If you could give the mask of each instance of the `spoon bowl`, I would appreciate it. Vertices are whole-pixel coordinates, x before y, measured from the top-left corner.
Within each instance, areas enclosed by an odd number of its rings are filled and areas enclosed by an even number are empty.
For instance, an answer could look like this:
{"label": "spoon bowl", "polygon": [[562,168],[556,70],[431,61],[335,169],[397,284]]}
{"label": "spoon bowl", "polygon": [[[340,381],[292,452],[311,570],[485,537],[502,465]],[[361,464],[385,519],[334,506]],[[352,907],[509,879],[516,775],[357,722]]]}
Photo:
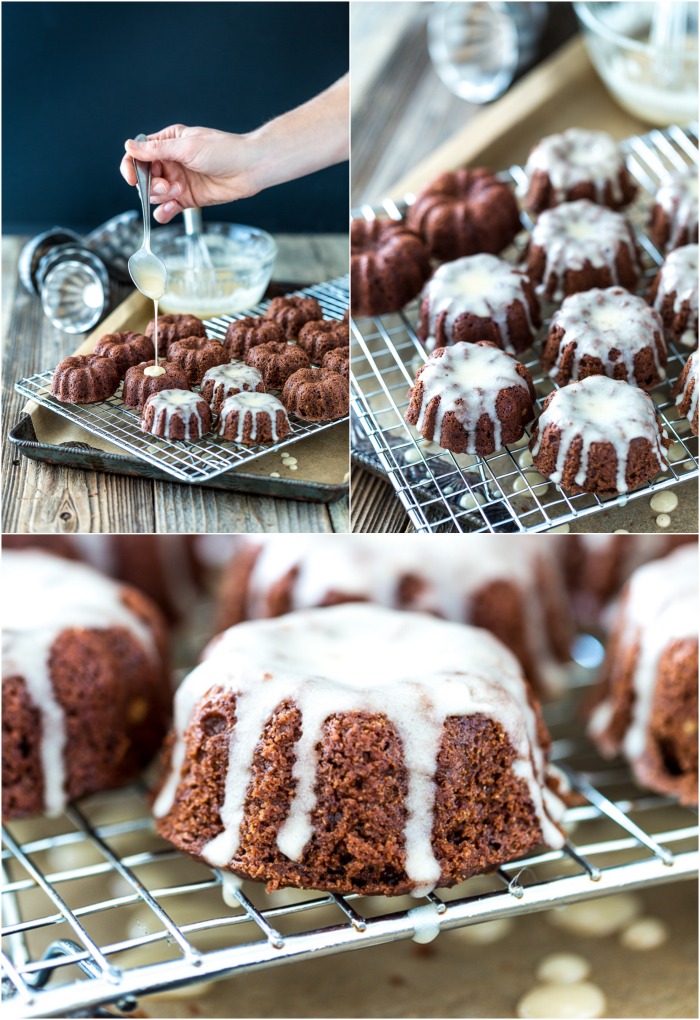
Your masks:
{"label": "spoon bowl", "polygon": [[[150,249],[150,202],[151,164],[133,159],[137,180],[137,189],[141,200],[144,230],[142,245],[129,259],[128,264],[129,273],[135,285],[145,296],[155,301],[159,300],[165,292],[167,281],[167,270],[165,264]],[[138,142],[147,140],[145,135],[140,134],[135,137]]]}

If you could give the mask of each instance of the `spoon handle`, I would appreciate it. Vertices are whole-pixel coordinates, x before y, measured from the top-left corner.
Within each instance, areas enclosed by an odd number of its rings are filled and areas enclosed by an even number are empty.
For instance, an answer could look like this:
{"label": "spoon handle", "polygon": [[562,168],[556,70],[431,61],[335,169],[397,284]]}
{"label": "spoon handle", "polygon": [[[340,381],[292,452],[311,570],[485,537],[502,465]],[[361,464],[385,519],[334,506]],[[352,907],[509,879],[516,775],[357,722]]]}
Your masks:
{"label": "spoon handle", "polygon": [[[150,251],[150,232],[151,228],[150,217],[151,163],[140,161],[132,157],[133,162],[137,178],[137,188],[141,200],[144,230],[143,246]],[[135,141],[140,142],[147,141],[147,137],[143,134],[136,135]]]}

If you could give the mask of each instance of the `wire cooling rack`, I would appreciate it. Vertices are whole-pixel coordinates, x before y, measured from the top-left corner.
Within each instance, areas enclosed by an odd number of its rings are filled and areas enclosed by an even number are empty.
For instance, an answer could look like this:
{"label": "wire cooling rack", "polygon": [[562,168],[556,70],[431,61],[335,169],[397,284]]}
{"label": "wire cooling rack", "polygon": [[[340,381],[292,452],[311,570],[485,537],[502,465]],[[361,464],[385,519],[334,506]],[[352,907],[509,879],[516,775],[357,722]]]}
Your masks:
{"label": "wire cooling rack", "polygon": [[[354,320],[351,364],[353,453],[358,462],[388,476],[416,531],[503,532],[533,532],[544,531],[651,494],[698,476],[698,441],[685,418],[679,418],[671,391],[691,351],[671,342],[668,353],[667,380],[650,393],[672,444],[669,468],[640,490],[604,500],[593,494],[570,495],[535,474],[527,446],[532,425],[522,440],[484,458],[453,454],[425,440],[403,419],[408,403],[407,394],[418,368],[428,357],[416,333],[420,302],[416,299],[402,313]],[[685,128],[673,127],[630,138],[621,144],[631,173],[640,186],[639,196],[625,213],[634,227],[642,255],[643,271],[638,292],[644,295],[663,258],[645,232],[657,183],[670,172],[696,167],[699,161],[697,125]],[[544,374],[537,353],[552,316],[546,317],[535,347],[518,356],[531,372],[537,395],[537,408],[556,385]],[[364,206],[354,212],[354,217],[402,219],[414,196],[409,194],[401,201],[386,200],[380,207]],[[520,263],[527,241],[525,231],[501,257]],[[499,176],[517,187],[525,181],[524,168],[515,165]],[[522,220],[528,232],[532,228],[532,220],[523,211]]]}
{"label": "wire cooling rack", "polygon": [[[9,824],[3,831],[3,985],[5,1018],[74,1015],[110,1004],[128,1013],[141,996],[307,959],[413,938],[418,928],[430,934],[505,916],[519,915],[634,888],[695,877],[698,863],[696,815],[666,798],[639,790],[622,762],[602,762],[582,735],[576,706],[585,689],[580,685],[569,698],[546,709],[554,740],[553,757],[582,796],[582,805],[570,808],[564,821],[569,837],[563,851],[543,850],[499,870],[421,899],[344,897],[317,892],[284,891],[267,895],[261,885],[246,883],[223,900],[221,874],[185,857],[155,835],[142,790],[133,789],[89,799],[56,820],[41,819]],[[586,684],[590,672],[575,668],[572,683]],[[588,637],[595,653],[601,646]]]}
{"label": "wire cooling rack", "polygon": [[[348,418],[324,422],[308,422],[289,414],[291,432],[284,440],[273,445],[240,446],[221,439],[212,432],[192,443],[170,441],[142,432],[139,427],[140,416],[126,407],[121,400],[121,387],[111,399],[95,404],[64,404],[52,397],[50,393],[53,371],[49,370],[21,380],[15,386],[16,390],[36,402],[80,426],[95,435],[146,461],[183,482],[201,483],[271,452],[283,449],[300,440],[336,425]],[[349,281],[347,275],[321,284],[314,285],[293,293],[317,298],[327,319],[341,319],[347,309],[349,298]],[[207,335],[222,340],[231,321],[249,315],[262,315],[270,303],[266,302],[234,315],[223,316],[206,321]]]}

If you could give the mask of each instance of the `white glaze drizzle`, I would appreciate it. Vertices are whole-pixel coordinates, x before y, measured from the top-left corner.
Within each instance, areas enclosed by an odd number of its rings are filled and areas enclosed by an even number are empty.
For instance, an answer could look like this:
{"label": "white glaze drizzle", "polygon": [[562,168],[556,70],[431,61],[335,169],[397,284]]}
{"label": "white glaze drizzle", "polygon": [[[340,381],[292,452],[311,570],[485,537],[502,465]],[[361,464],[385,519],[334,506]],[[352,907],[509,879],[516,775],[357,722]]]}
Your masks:
{"label": "white glaze drizzle", "polygon": [[504,350],[515,353],[515,349],[511,343],[507,317],[508,309],[514,304],[522,305],[532,339],[536,336],[522,282],[527,278],[510,264],[489,254],[479,254],[466,257],[441,265],[426,285],[422,297],[429,302],[429,335],[425,343],[426,348],[431,351],[436,347],[435,333],[439,316],[446,312],[443,327],[448,340],[452,341],[455,321],[461,314],[470,313],[480,318],[493,320],[499,332]]}
{"label": "white glaze drizzle", "polygon": [[697,349],[691,355],[688,361],[690,366],[683,388],[676,398],[676,406],[678,406],[689,396],[690,401],[688,410],[686,414],[687,420],[692,422],[698,407],[698,394],[700,390],[700,363]]}
{"label": "white glaze drizzle", "polygon": [[536,439],[532,448],[533,458],[537,457],[547,425],[554,425],[560,432],[559,445],[555,470],[548,476],[556,483],[561,482],[564,465],[571,443],[579,435],[583,441],[578,472],[575,477],[576,485],[582,486],[586,480],[590,451],[593,444],[606,443],[613,447],[616,457],[616,486],[619,493],[627,492],[626,471],[629,442],[638,437],[646,438],[659,461],[659,471],[667,466],[666,454],[661,439],[667,435],[664,429],[660,435],[657,425],[654,404],[645,392],[627,383],[602,376],[592,376],[555,391],[551,401],[538,420]]}
{"label": "white glaze drizzle", "polygon": [[440,444],[444,416],[451,411],[467,434],[467,453],[476,454],[476,427],[482,415],[487,415],[493,422],[495,449],[501,449],[502,426],[496,407],[498,394],[503,388],[516,387],[529,392],[526,382],[517,372],[518,362],[499,348],[462,342],[444,348],[444,354],[429,359],[421,371],[420,378],[423,388],[422,403],[416,427],[422,434],[428,407],[435,398],[440,397],[435,418],[434,439]]}
{"label": "white glaze drizzle", "polygon": [[[559,325],[565,332],[561,340],[557,359],[548,374],[555,379],[560,369],[567,346],[573,344],[572,380],[578,380],[581,360],[585,355],[601,360],[605,374],[612,377],[616,366],[624,363],[627,382],[635,385],[634,356],[645,347],[650,348],[658,375],[663,379],[667,376],[660,362],[654,334],[658,334],[665,348],[663,324],[658,313],[648,305],[644,299],[631,294],[620,286],[603,289],[596,288],[568,296],[552,319],[552,328]],[[620,353],[614,360],[610,354],[612,348]]]}
{"label": "white glaze drizzle", "polygon": [[677,248],[668,254],[661,268],[657,291],[654,301],[654,308],[660,312],[666,296],[674,295],[673,306],[674,315],[678,315],[686,301],[689,308],[685,334],[681,339],[684,344],[691,346],[697,344],[698,330],[698,244],[692,244]]}
{"label": "white glaze drizzle", "polygon": [[563,132],[543,138],[531,151],[525,167],[527,181],[519,191],[521,195],[526,193],[531,179],[536,171],[544,171],[548,174],[557,204],[564,201],[567,195],[577,184],[588,182],[593,184],[597,203],[604,204],[606,197],[606,184],[610,186],[612,199],[615,203],[622,202],[623,196],[620,185],[620,174],[625,164],[617,145],[612,137],[604,132],[575,128],[570,128]]}
{"label": "white glaze drizzle", "polygon": [[283,404],[270,393],[262,392],[249,392],[245,391],[234,395],[226,399],[221,408],[218,431],[219,436],[223,436],[228,415],[237,412],[238,419],[235,442],[242,442],[244,435],[246,421],[250,420],[252,429],[250,437],[253,442],[257,441],[258,429],[262,417],[269,416],[274,443],[278,441],[277,420],[277,414],[281,411],[286,416],[286,410]]}
{"label": "white glaze drizzle", "polygon": [[53,816],[59,814],[66,805],[65,782],[66,731],[63,711],[55,696],[49,667],[52,645],[65,629],[96,629],[121,628],[127,630],[149,655],[156,659],[157,652],[151,631],[122,601],[122,587],[87,565],[73,562],[41,552],[3,550],[4,583],[11,597],[4,599],[2,671],[4,677],[16,675],[23,678],[30,698],[41,717],[40,755],[44,781],[44,798],[46,814]]}
{"label": "white glaze drizzle", "polygon": [[175,698],[175,742],[170,772],[154,805],[155,816],[162,817],[172,808],[186,754],[185,734],[199,701],[214,687],[236,693],[236,723],[231,735],[224,800],[219,812],[224,829],[203,848],[202,855],[215,867],[227,867],[237,852],[254,754],[266,723],[277,706],[291,700],[301,713],[302,735],[295,748],[295,788],[288,816],[277,837],[278,849],[291,860],[300,860],[312,832],[318,745],[325,721],[332,715],[353,712],[385,715],[396,729],[401,740],[408,785],[405,832],[406,873],[416,895],[424,895],[437,885],[441,872],[431,844],[435,790],[434,777],[445,720],[480,713],[501,724],[514,749],[513,773],[525,782],[546,843],[560,848],[564,841],[556,823],[564,807],[552,794],[545,805],[542,792],[547,768],[519,665],[508,650],[485,631],[376,606],[344,605],[285,616],[274,620],[240,624],[221,635],[207,650],[204,661],[184,680]]}
{"label": "white glaze drizzle", "polygon": [[170,430],[173,419],[179,417],[184,421],[185,433],[184,441],[190,442],[200,439],[205,431],[201,416],[200,404],[204,401],[200,395],[189,390],[175,389],[164,389],[150,396],[145,405],[141,422],[145,421],[146,408],[150,407],[154,408],[154,415],[153,422],[150,428],[144,430],[155,434],[161,425],[168,438],[170,434]]}
{"label": "white glaze drizzle", "polygon": [[667,249],[675,248],[685,228],[689,239],[693,237],[698,228],[698,191],[697,170],[690,172],[673,174],[663,181],[656,194],[655,201],[669,217],[671,229]]}
{"label": "white glaze drizzle", "polygon": [[608,267],[615,285],[619,284],[616,274],[616,254],[621,245],[628,249],[633,266],[639,266],[634,243],[627,222],[621,214],[586,200],[579,200],[574,202],[562,204],[541,214],[531,233],[531,246],[544,248],[546,261],[542,282],[537,288],[538,293],[544,293],[552,276],[556,282],[556,288],[551,299],[557,301],[564,297],[563,280],[567,269],[580,270],[587,260],[595,268]]}
{"label": "white glaze drizzle", "polygon": [[258,370],[242,362],[234,361],[228,364],[218,365],[211,368],[205,373],[202,382],[202,389],[207,382],[213,382],[213,386],[211,402],[216,403],[225,399],[230,396],[243,391],[257,391],[259,386],[264,390],[262,375]]}

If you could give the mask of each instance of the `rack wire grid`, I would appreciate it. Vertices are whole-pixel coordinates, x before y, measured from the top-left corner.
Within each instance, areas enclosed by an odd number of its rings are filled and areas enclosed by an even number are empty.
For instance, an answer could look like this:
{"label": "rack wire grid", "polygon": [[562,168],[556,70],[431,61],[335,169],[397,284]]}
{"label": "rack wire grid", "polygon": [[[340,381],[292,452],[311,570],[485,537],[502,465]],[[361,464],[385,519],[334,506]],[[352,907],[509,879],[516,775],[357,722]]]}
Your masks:
{"label": "rack wire grid", "polygon": [[[506,864],[489,876],[477,876],[452,889],[442,890],[421,899],[348,896],[290,890],[267,894],[261,885],[246,882],[240,890],[230,886],[224,903],[222,874],[182,855],[155,835],[142,788],[96,796],[68,809],[63,817],[11,823],[3,831],[3,967],[4,1017],[70,1016],[112,1004],[125,1013],[135,1008],[137,997],[280,965],[412,938],[427,920],[436,933],[501,917],[521,915],[630,889],[695,877],[698,863],[696,815],[667,798],[637,788],[624,762],[604,762],[584,737],[580,721],[580,703],[594,674],[592,668],[572,667],[570,696],[545,708],[553,739],[553,758],[581,796],[581,803],[567,810],[564,823],[568,838],[563,850],[542,849],[519,861]],[[577,659],[591,663],[600,659],[600,643],[590,635],[579,639]]]}
{"label": "rack wire grid", "polygon": [[[671,391],[691,351],[669,341],[667,379],[650,393],[672,444],[668,469],[649,484],[630,493],[605,499],[593,494],[569,495],[556,485],[536,476],[527,449],[531,426],[522,440],[483,458],[453,454],[424,439],[404,421],[408,389],[427,354],[415,331],[421,301],[417,298],[400,313],[354,320],[351,365],[353,454],[360,463],[388,477],[415,530],[423,532],[541,532],[586,517],[698,476],[698,441],[685,418],[679,418]],[[625,213],[632,224],[641,250],[643,271],[638,292],[644,295],[663,258],[646,233],[650,208],[659,182],[670,172],[698,166],[698,125],[682,128],[675,126],[630,138],[621,143],[630,172],[640,186],[639,196]],[[533,348],[518,356],[531,372],[537,395],[537,408],[556,385],[544,372],[537,355],[552,318],[549,314]],[[353,213],[356,218],[401,220],[416,196],[409,194],[400,201],[387,200],[380,206],[362,206]],[[523,212],[524,230],[500,257],[520,263],[533,221]],[[523,167],[514,166],[498,176],[518,188],[526,180]]]}
{"label": "rack wire grid", "polygon": [[[291,432],[284,440],[272,445],[258,444],[246,447],[220,440],[212,431],[196,442],[178,442],[160,438],[141,431],[139,427],[140,417],[124,405],[121,398],[121,387],[113,397],[100,403],[84,405],[57,401],[50,393],[53,369],[20,380],[14,387],[18,392],[132,455],[149,463],[183,482],[194,483],[204,482],[271,452],[279,451],[303,439],[348,420],[347,416],[330,421],[308,422],[289,414]],[[325,319],[342,319],[349,302],[349,280],[347,275],[294,292],[299,295],[315,297],[321,305]],[[248,315],[261,316],[269,305],[269,299],[248,310],[204,321],[208,336],[222,341],[230,322]]]}

